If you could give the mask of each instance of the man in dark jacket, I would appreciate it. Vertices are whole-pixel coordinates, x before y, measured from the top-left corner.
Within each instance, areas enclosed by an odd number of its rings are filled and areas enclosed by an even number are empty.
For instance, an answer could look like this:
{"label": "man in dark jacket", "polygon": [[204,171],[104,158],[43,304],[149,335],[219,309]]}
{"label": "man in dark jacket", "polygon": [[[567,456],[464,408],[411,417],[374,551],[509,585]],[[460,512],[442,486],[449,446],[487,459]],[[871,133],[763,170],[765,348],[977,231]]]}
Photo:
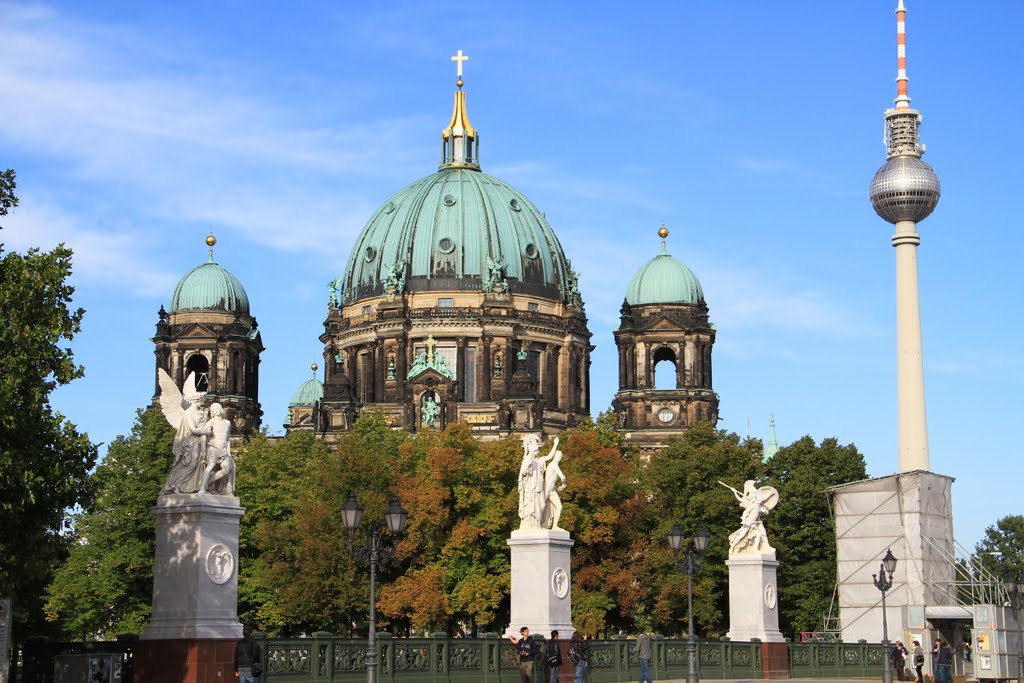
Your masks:
{"label": "man in dark jacket", "polygon": [[239,683],[257,683],[262,672],[260,647],[251,636],[252,627],[246,624],[243,628],[243,638],[236,643],[234,658],[234,667]]}
{"label": "man in dark jacket", "polygon": [[516,639],[514,635],[510,635],[509,639],[515,646],[520,658],[520,679],[521,683],[533,683],[534,679],[534,663],[537,651],[537,647],[535,642],[529,632],[529,628],[524,626],[519,630],[520,638]]}

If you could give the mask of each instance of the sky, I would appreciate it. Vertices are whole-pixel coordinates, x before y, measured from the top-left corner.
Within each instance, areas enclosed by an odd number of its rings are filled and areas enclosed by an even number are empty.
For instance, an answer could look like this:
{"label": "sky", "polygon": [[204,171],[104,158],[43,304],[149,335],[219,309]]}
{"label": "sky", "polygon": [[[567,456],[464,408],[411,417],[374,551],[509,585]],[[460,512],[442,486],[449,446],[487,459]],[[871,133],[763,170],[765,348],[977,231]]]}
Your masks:
{"label": "sky", "polygon": [[[627,284],[637,270],[660,251],[659,225],[669,227],[668,251],[697,273],[717,330],[713,384],[721,399],[720,428],[765,439],[773,414],[782,446],[806,435],[857,444],[873,477],[897,471],[894,257],[891,226],[874,215],[866,191],[884,157],[883,113],[896,96],[895,0],[844,2],[524,2],[480,4],[216,1],[167,3],[0,3],[0,168],[15,168],[21,205],[5,221],[0,237],[6,251],[66,244],[74,249],[74,303],[86,310],[82,331],[71,344],[86,377],[56,391],[52,403],[96,442],[108,443],[132,427],[135,412],[153,398],[153,326],[179,278],[206,259],[205,236],[215,231],[217,261],[243,282],[264,338],[259,394],[270,434],[281,433],[289,398],[321,358],[328,283],[343,271],[353,241],[374,210],[404,186],[435,171],[456,79],[451,56],[463,50],[468,114],[480,134],[480,167],[522,191],[545,213],[578,272],[593,338],[592,396],[594,412],[607,408],[618,385],[614,331]],[[1021,139],[1014,127],[1022,107],[1021,2],[994,0],[981,11],[959,0],[907,0],[909,94],[924,117],[921,136],[943,188],[937,211],[921,224],[918,254],[932,471],[952,476],[955,536],[969,550],[1000,517],[1019,513],[1020,440],[1009,428],[1020,423],[1024,369],[1019,211]]]}

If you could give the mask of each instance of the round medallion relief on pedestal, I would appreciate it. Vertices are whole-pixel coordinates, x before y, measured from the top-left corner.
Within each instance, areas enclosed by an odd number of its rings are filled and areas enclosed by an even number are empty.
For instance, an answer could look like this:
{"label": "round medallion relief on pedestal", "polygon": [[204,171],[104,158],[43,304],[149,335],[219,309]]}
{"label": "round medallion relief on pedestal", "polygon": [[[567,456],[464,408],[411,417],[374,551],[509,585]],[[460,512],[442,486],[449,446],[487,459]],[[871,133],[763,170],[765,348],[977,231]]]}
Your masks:
{"label": "round medallion relief on pedestal", "polygon": [[569,583],[568,576],[564,569],[558,568],[552,573],[551,584],[552,590],[555,596],[563,600],[567,596],[569,589]]}
{"label": "round medallion relief on pedestal", "polygon": [[777,593],[774,585],[770,583],[765,585],[764,596],[765,604],[768,609],[775,609],[777,602]]}
{"label": "round medallion relief on pedestal", "polygon": [[206,570],[208,575],[213,582],[217,584],[223,584],[230,580],[234,574],[235,564],[235,558],[229,549],[220,543],[210,548],[207,554],[206,561]]}

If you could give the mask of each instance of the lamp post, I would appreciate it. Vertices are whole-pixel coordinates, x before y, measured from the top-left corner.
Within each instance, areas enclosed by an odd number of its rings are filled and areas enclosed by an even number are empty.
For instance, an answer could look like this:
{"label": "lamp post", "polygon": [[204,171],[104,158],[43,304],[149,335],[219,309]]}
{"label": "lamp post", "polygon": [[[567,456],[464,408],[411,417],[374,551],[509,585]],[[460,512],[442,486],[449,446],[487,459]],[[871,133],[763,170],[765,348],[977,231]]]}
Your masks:
{"label": "lamp post", "polygon": [[368,648],[366,654],[367,683],[377,683],[376,606],[376,577],[377,567],[386,563],[394,557],[408,514],[406,510],[401,507],[397,498],[393,498],[390,505],[384,513],[384,520],[392,538],[391,546],[385,546],[382,538],[383,526],[379,520],[374,520],[371,524],[365,545],[357,547],[353,544],[354,533],[359,526],[363,515],[363,507],[352,493],[341,509],[343,521],[347,530],[350,553],[361,561],[370,563],[370,602]]}
{"label": "lamp post", "polygon": [[886,600],[886,592],[891,589],[893,582],[893,575],[897,562],[897,560],[889,548],[880,565],[880,569],[877,575],[873,574],[874,585],[880,590],[882,598],[882,626],[883,630],[882,639],[884,657],[882,683],[892,683],[892,670],[890,664],[891,655],[889,648],[887,629]]}
{"label": "lamp post", "polygon": [[[688,583],[688,669],[686,677],[686,683],[699,683],[699,676],[697,664],[697,646],[694,629],[692,592],[693,576],[702,569],[704,554],[709,544],[710,536],[700,524],[692,538],[688,540],[677,522],[668,535],[669,543],[674,555],[674,562],[676,570],[687,573]],[[680,554],[683,549],[685,544],[685,555],[680,562]]]}
{"label": "lamp post", "polygon": [[1003,583],[1011,602],[1011,606],[1014,610],[1017,629],[1018,645],[1018,674],[1017,679],[1019,683],[1024,683],[1024,642],[1022,638],[1021,610],[1024,609],[1024,574],[1018,569],[1016,572],[1007,576]]}

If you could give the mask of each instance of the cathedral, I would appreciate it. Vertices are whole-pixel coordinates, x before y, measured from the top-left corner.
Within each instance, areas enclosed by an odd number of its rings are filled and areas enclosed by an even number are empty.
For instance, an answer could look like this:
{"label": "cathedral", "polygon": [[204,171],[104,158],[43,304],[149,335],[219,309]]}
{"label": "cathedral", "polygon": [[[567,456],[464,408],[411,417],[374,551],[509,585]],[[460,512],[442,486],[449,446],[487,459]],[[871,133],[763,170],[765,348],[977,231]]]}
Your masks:
{"label": "cathedral", "polygon": [[[331,282],[322,333],[323,373],[299,385],[289,404],[285,430],[311,430],[328,440],[351,428],[363,410],[386,414],[394,428],[416,432],[462,421],[482,440],[494,440],[514,433],[539,432],[551,436],[591,416],[590,371],[593,342],[576,271],[544,214],[524,194],[481,169],[478,133],[468,118],[461,52],[452,115],[442,132],[439,169],[399,190],[372,214],[352,246],[344,272]],[[698,277],[667,251],[668,229],[660,227],[661,251],[638,269],[624,293],[620,325],[613,337],[618,350],[618,389],[612,406],[628,443],[653,449],[697,420],[718,421],[718,398],[712,386],[712,349],[716,334]],[[161,308],[154,338],[156,361],[181,386],[189,373],[195,373],[198,386],[225,407],[237,435],[259,430],[263,419],[258,397],[258,370],[263,343],[240,280],[213,260],[214,236],[208,236],[209,259],[184,276],[172,294],[169,312]],[[654,367],[666,362],[672,367],[673,386],[656,387]]]}

